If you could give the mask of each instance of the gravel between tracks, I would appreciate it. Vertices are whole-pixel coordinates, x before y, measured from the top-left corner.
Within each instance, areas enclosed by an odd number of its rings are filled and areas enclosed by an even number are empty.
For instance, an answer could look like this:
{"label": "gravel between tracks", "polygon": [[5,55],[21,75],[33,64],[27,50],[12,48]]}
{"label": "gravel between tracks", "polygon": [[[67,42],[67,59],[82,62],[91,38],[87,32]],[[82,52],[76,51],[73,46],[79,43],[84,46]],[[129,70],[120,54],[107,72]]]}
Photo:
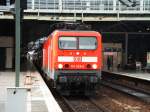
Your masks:
{"label": "gravel between tracks", "polygon": [[97,104],[101,106],[102,105],[106,108],[112,111],[113,112],[150,112],[150,104],[145,103],[131,96],[121,93],[110,88],[105,87],[101,86],[100,87],[98,91],[97,90],[97,94],[94,98],[93,96],[93,99]]}

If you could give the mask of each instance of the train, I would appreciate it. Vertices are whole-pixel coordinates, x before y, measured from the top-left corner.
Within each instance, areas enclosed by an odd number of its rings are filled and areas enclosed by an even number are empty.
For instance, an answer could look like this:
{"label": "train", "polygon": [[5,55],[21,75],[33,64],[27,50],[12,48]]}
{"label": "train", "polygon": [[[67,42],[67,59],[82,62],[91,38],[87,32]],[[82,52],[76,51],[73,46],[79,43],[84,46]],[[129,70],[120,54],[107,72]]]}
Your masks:
{"label": "train", "polygon": [[89,30],[83,30],[77,29],[73,30],[63,29],[56,29],[46,38],[42,45],[41,50],[37,50],[36,52],[38,52],[38,56],[33,56],[37,58],[33,61],[36,63],[40,66],[45,75],[47,79],[51,84],[51,86],[60,92],[65,95],[69,95],[71,93],[79,93],[81,92],[88,95],[94,93],[95,89],[101,78],[102,60],[102,37],[100,33],[95,31]]}

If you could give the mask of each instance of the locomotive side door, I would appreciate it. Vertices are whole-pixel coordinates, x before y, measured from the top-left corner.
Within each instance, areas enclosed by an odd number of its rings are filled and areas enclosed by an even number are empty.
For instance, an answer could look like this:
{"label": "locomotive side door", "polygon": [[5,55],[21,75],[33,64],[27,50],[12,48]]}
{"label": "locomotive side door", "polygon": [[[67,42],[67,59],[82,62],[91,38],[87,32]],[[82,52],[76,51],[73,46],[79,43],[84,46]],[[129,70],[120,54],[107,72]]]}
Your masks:
{"label": "locomotive side door", "polygon": [[51,73],[51,62],[52,60],[51,59],[52,55],[51,57],[52,52],[51,54],[52,50],[51,41],[50,36],[48,42],[49,43],[48,48],[48,67],[49,75],[48,73],[49,77]]}

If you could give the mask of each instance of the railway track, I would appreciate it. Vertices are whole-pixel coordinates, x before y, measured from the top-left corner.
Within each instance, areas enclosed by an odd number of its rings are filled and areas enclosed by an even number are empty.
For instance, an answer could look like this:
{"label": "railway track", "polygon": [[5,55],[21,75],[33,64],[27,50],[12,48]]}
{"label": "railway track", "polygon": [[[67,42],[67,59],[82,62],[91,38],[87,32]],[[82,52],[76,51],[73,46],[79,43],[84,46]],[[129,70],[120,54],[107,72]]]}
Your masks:
{"label": "railway track", "polygon": [[136,88],[127,87],[127,86],[119,84],[114,83],[114,82],[107,81],[103,81],[100,83],[104,86],[106,86],[116,90],[124,93],[135,97],[147,103],[150,103],[150,93],[148,92],[142,91]]}
{"label": "railway track", "polygon": [[62,108],[63,112],[113,112],[109,110],[101,105],[100,107],[91,97],[83,96],[69,96],[65,97],[58,93],[59,92],[53,91],[53,93],[55,97],[55,98],[60,106]]}
{"label": "railway track", "polygon": [[[50,85],[48,81],[43,77],[43,78],[45,81],[47,85],[53,94],[55,98],[60,106],[62,108],[63,112],[112,112],[108,110],[105,107],[101,107],[96,104],[95,101],[88,97],[84,96],[73,96],[65,97],[60,94],[49,86]],[[38,69],[41,74],[43,74],[41,70],[39,69]]]}
{"label": "railway track", "polygon": [[103,107],[98,106],[94,101],[94,100],[91,99],[91,98],[84,96],[81,97],[81,96],[77,97],[63,97],[63,99],[68,106],[72,111],[73,112],[112,112],[110,111],[109,111]]}

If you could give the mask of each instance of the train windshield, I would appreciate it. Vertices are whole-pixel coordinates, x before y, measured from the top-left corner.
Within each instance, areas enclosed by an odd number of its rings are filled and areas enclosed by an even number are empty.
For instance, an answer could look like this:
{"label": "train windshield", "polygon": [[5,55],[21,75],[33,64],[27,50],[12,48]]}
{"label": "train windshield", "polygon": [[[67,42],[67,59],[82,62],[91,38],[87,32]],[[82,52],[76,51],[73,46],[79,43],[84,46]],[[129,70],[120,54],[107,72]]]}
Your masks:
{"label": "train windshield", "polygon": [[93,50],[97,48],[97,41],[96,37],[60,37],[59,40],[59,48],[62,49],[74,49],[89,50]]}
{"label": "train windshield", "polygon": [[62,49],[77,49],[77,43],[76,45],[77,41],[76,37],[60,37],[59,40],[59,48]]}
{"label": "train windshield", "polygon": [[93,49],[91,50],[96,49],[97,45],[97,41],[95,37],[89,37],[87,38],[83,37],[79,37],[79,49]]}

